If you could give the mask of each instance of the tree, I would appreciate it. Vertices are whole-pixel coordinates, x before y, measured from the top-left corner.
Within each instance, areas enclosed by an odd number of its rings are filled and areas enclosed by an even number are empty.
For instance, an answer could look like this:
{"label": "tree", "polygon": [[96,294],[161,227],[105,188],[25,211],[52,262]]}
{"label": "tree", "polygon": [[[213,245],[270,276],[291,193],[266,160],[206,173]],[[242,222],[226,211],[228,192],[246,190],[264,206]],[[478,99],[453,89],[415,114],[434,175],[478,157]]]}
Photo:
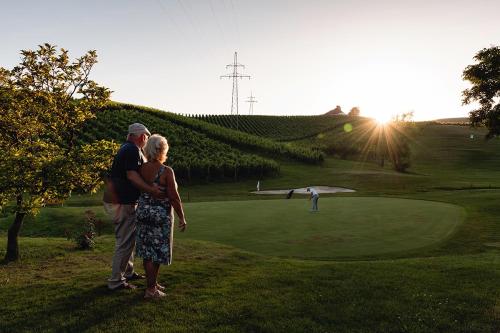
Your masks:
{"label": "tree", "polygon": [[348,114],[350,116],[356,117],[360,116],[360,111],[359,107],[353,107]]}
{"label": "tree", "polygon": [[21,50],[21,63],[10,71],[0,67],[0,147],[1,151],[0,164],[0,208],[4,209],[8,208],[14,215],[14,220],[8,231],[6,262],[19,259],[18,237],[26,214],[36,214],[38,209],[49,203],[61,202],[69,197],[72,191],[95,191],[101,184],[100,173],[108,168],[117,145],[113,142],[101,141],[90,144],[77,144],[76,139],[79,130],[84,122],[94,117],[109,99],[111,91],[89,79],[90,72],[97,61],[96,51],[91,51],[71,62],[67,51],[49,44],[39,45],[37,50]]}
{"label": "tree", "polygon": [[373,140],[375,156],[379,161],[379,166],[384,167],[386,158],[389,159],[395,171],[404,172],[411,166],[411,153],[409,141],[413,127],[411,123],[399,121],[400,122],[393,121],[383,125],[374,127],[372,136]]}
{"label": "tree", "polygon": [[392,121],[399,124],[404,123],[411,123],[413,120],[414,115],[414,111],[407,111],[409,112],[404,112],[396,115],[392,117]]}
{"label": "tree", "polygon": [[484,125],[488,128],[487,139],[500,134],[500,46],[491,46],[493,47],[481,49],[473,58],[478,62],[472,65],[467,66],[463,72],[463,79],[468,81],[472,84],[471,88],[467,89],[462,92],[464,105],[474,102],[479,102],[479,108],[470,112],[469,117],[472,126]]}

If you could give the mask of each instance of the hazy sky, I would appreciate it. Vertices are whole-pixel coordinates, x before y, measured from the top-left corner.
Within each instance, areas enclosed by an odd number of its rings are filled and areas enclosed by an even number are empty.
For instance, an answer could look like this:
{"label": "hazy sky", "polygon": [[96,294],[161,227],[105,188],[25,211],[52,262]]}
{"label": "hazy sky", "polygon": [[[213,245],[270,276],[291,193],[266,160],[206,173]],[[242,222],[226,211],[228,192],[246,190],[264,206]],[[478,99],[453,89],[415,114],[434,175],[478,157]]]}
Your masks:
{"label": "hazy sky", "polygon": [[70,50],[72,56],[78,56],[90,49],[97,49],[100,60],[93,73],[93,79],[114,91],[113,100],[139,104],[185,114],[202,113],[225,114],[230,112],[232,81],[218,77],[229,72],[224,66],[232,62],[234,51],[238,51],[239,62],[247,66],[242,72],[253,78],[240,81],[240,113],[247,114],[249,105],[245,102],[251,91],[258,101],[254,106],[254,114],[273,115],[311,115],[323,113],[339,105],[346,111],[358,105],[364,115],[391,114],[414,110],[416,119],[431,119],[466,115],[471,108],[461,106],[461,91],[468,86],[461,78],[461,74],[476,52],[482,48],[500,44],[500,1],[426,1],[378,1],[208,0],[123,0],[47,1],[0,0],[0,66],[10,68],[19,62],[19,50],[36,48],[38,44],[49,42]]}

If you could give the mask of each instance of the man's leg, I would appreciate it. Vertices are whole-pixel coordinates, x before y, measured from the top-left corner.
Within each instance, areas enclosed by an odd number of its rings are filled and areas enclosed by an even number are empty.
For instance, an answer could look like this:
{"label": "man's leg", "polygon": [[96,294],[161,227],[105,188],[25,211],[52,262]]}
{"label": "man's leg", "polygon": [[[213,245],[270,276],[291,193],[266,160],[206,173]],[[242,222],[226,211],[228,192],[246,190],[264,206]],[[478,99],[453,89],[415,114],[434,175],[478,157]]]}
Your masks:
{"label": "man's leg", "polygon": [[116,237],[115,251],[112,264],[112,275],[108,282],[109,289],[115,289],[120,287],[126,283],[125,275],[126,276],[133,274],[133,253],[135,246],[135,205],[116,205],[114,221],[115,225],[115,239]]}
{"label": "man's leg", "polygon": [[318,196],[314,196],[313,199],[313,210],[317,211],[318,209],[318,204],[317,206],[318,200]]}

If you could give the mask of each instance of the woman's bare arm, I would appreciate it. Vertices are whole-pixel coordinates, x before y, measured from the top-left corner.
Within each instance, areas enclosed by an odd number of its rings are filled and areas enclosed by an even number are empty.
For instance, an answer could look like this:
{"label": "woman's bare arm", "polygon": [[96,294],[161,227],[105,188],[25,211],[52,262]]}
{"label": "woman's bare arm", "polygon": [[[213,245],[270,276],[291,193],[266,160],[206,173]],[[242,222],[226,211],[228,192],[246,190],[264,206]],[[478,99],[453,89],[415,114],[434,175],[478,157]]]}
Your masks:
{"label": "woman's bare arm", "polygon": [[181,232],[185,230],[187,223],[185,219],[182,203],[178,192],[178,188],[175,177],[174,171],[169,167],[167,167],[164,173],[165,181],[167,188],[166,187],[167,196],[171,204],[180,220],[179,225]]}

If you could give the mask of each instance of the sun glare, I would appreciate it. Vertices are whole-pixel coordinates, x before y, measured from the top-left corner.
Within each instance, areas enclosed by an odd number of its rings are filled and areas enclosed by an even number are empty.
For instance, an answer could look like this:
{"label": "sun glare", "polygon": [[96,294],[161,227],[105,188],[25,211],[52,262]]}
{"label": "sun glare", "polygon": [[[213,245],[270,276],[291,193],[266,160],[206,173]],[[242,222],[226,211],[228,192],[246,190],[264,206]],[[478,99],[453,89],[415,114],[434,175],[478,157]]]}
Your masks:
{"label": "sun glare", "polygon": [[391,121],[391,116],[387,114],[380,114],[374,117],[374,118],[376,122],[380,125],[384,125]]}

